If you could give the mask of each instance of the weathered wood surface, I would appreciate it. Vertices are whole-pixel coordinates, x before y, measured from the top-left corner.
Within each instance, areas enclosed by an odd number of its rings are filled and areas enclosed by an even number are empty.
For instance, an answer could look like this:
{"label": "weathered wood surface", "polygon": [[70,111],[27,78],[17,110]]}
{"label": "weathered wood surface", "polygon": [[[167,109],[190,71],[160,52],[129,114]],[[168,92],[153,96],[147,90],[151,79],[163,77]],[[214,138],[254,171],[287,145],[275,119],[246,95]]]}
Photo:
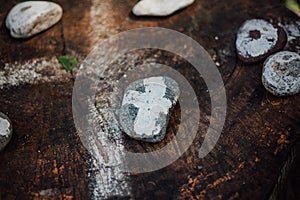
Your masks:
{"label": "weathered wood surface", "polygon": [[[102,40],[116,33],[137,27],[158,26],[169,28],[185,33],[200,43],[220,65],[219,69],[225,84],[227,94],[228,106],[226,121],[222,134],[216,146],[210,154],[202,159],[198,159],[198,151],[209,123],[210,109],[210,101],[204,83],[188,64],[180,60],[175,59],[168,53],[156,53],[160,55],[157,61],[173,66],[188,77],[194,87],[199,89],[195,92],[200,100],[201,118],[198,134],[193,144],[181,158],[166,168],[150,173],[130,175],[129,184],[131,188],[130,195],[109,198],[135,199],[267,199],[273,194],[277,194],[276,184],[282,173],[282,169],[290,156],[300,128],[300,95],[286,98],[276,98],[264,90],[261,81],[261,73],[262,63],[246,65],[237,60],[235,53],[235,33],[245,19],[263,18],[284,24],[295,23],[299,18],[286,9],[281,2],[276,0],[260,1],[231,0],[227,1],[198,1],[193,5],[169,17],[163,18],[136,18],[129,12],[136,2],[127,0],[119,1],[112,0],[100,2],[93,0],[86,0],[78,2],[63,0],[58,0],[64,9],[62,21],[48,30],[29,39],[19,40],[11,38],[3,22],[9,10],[16,2],[12,1],[0,1],[0,71],[8,63],[23,63],[29,60],[44,57],[48,59],[66,54],[76,56],[81,60],[87,55],[97,40]],[[90,174],[94,174],[90,156],[83,146],[76,132],[72,116],[72,107],[71,103],[73,80],[72,74],[51,83],[41,80],[35,84],[22,84],[18,86],[8,86],[0,90],[0,111],[6,113],[11,119],[14,129],[14,134],[12,140],[5,150],[0,153],[0,199],[85,199],[95,197],[94,191],[97,186]],[[140,143],[124,137],[125,148],[141,152],[161,147],[161,144],[151,146],[144,143]],[[170,123],[166,141],[172,137],[178,124],[179,107],[176,107]],[[300,39],[296,38],[286,48],[299,53]],[[141,57],[151,57],[149,52]]]}

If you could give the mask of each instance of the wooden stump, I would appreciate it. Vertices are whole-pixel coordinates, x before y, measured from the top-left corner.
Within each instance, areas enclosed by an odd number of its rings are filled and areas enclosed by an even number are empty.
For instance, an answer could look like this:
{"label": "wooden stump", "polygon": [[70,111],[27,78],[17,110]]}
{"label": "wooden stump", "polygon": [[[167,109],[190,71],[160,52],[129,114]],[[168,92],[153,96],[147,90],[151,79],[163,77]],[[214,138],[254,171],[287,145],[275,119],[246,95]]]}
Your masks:
{"label": "wooden stump", "polygon": [[[264,89],[261,82],[262,63],[247,65],[238,60],[235,53],[235,39],[238,28],[246,19],[263,18],[287,26],[295,25],[300,30],[300,22],[298,17],[286,9],[280,0],[260,1],[256,0],[204,1],[196,1],[193,5],[170,16],[161,18],[147,17],[137,18],[129,12],[136,2],[125,0],[119,2],[112,0],[105,1],[87,0],[76,2],[64,0],[56,0],[64,9],[63,19],[51,28],[27,40],[13,39],[5,27],[5,17],[16,1],[4,1],[0,3],[0,71],[4,77],[13,77],[6,71],[18,65],[15,70],[20,70],[25,63],[41,58],[48,60],[64,55],[76,56],[81,62],[89,53],[95,44],[117,33],[134,28],[153,26],[169,28],[186,34],[201,44],[216,62],[225,84],[228,105],[226,120],[221,136],[213,150],[203,160],[198,157],[200,146],[209,124],[211,109],[205,83],[188,62],[168,52],[156,51],[134,52],[139,59],[151,58],[158,62],[171,66],[187,77],[193,87],[200,103],[201,119],[196,138],[188,150],[174,163],[160,170],[147,173],[126,175],[129,193],[116,193],[108,191],[104,194],[97,194],[97,187],[103,188],[108,183],[95,180],[95,176],[103,166],[95,168],[92,157],[82,144],[75,128],[72,112],[72,91],[76,70],[72,73],[66,73],[62,67],[56,66],[53,70],[40,72],[41,79],[16,81],[16,85],[5,85],[0,91],[0,111],[8,115],[12,121],[14,130],[13,137],[6,149],[0,153],[0,199],[83,199],[101,197],[112,199],[250,199],[286,198],[282,196],[287,176],[298,152],[294,147],[299,135],[300,121],[300,94],[290,97],[278,98],[273,96]],[[171,119],[165,141],[155,145],[135,141],[125,136],[121,137],[125,148],[131,151],[145,152],[161,147],[176,134],[181,109],[177,105]],[[285,49],[300,53],[300,32],[288,44]],[[60,78],[55,79],[55,74],[61,74]],[[300,198],[297,192],[293,198]],[[124,60],[123,65],[130,61]],[[153,58],[154,53],[159,56]]]}

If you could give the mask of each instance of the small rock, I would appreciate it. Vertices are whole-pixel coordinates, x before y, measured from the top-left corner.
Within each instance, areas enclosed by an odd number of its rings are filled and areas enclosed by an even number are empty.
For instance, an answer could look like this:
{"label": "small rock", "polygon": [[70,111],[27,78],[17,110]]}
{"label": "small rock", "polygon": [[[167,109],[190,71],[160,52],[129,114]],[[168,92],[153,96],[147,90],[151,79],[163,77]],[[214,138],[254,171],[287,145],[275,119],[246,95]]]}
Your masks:
{"label": "small rock", "polygon": [[18,38],[27,38],[31,36],[41,32],[47,29],[57,23],[61,19],[62,15],[62,7],[57,4],[52,2],[42,1],[28,1],[19,3],[11,9],[6,19],[6,28],[10,29],[10,33],[13,37]]}
{"label": "small rock", "polygon": [[284,96],[293,95],[300,92],[300,56],[296,53],[288,51],[283,51],[275,54],[271,56],[266,60],[264,64],[262,78],[262,82],[264,86],[268,91],[277,96]]}
{"label": "small rock", "polygon": [[168,77],[161,76],[157,77],[152,77],[135,81],[128,86],[125,91],[121,107],[118,113],[119,120],[121,127],[127,135],[138,140],[141,140],[149,142],[159,142],[164,138],[168,122],[173,108],[178,100],[180,93],[179,87],[176,81]]}
{"label": "small rock", "polygon": [[6,146],[9,142],[12,136],[12,126],[10,121],[8,117],[2,113],[0,111],[0,151],[2,151]]}
{"label": "small rock", "polygon": [[177,11],[190,5],[195,1],[193,0],[141,0],[135,5],[133,9],[133,13],[138,16],[167,16],[172,14]]}
{"label": "small rock", "polygon": [[276,52],[281,50],[285,45],[287,40],[287,36],[283,28],[279,27],[268,22],[264,20],[258,19],[251,19],[253,20],[248,20],[242,25],[237,34],[236,47],[239,59],[247,63],[251,63],[260,61],[264,59],[270,55]]}

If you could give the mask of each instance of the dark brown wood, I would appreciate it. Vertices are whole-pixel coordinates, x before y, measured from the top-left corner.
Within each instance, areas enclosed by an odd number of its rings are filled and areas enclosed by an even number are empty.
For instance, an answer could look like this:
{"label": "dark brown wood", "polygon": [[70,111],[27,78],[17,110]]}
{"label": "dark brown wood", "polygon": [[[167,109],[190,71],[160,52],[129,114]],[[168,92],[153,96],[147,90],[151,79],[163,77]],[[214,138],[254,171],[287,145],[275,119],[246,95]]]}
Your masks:
{"label": "dark brown wood", "polygon": [[[96,39],[104,39],[115,33],[138,27],[157,26],[164,27],[179,31],[198,41],[220,65],[219,70],[225,83],[228,105],[226,121],[221,137],[212,152],[202,159],[198,159],[198,151],[209,123],[210,111],[210,100],[204,82],[191,66],[182,59],[166,52],[154,51],[138,52],[140,58],[153,57],[154,53],[159,55],[156,61],[172,66],[186,76],[196,90],[196,94],[199,99],[201,111],[201,119],[197,136],[189,150],[179,159],[168,167],[149,173],[130,175],[129,183],[132,187],[131,197],[136,199],[267,199],[272,196],[279,197],[284,181],[277,181],[290,169],[291,151],[296,140],[295,134],[300,132],[300,94],[290,97],[278,98],[265,91],[261,82],[262,63],[246,65],[238,60],[235,53],[235,33],[244,20],[255,18],[262,18],[284,24],[298,21],[298,17],[286,9],[281,1],[277,0],[260,1],[256,0],[204,1],[197,1],[191,6],[168,17],[160,18],[146,17],[138,18],[129,13],[136,2],[127,0],[119,1],[110,0],[103,2],[104,11],[99,15],[93,15],[91,11],[96,1],[86,0],[78,2],[65,0],[56,0],[64,9],[63,18],[57,25],[31,38],[24,40],[13,39],[3,23],[9,10],[16,2],[12,1],[1,1],[0,6],[0,69],[4,68],[5,63],[24,62],[35,58],[68,55],[77,56],[81,61],[92,49]],[[63,80],[32,85],[28,84],[8,87],[0,90],[0,111],[8,115],[13,123],[14,133],[12,140],[4,151],[0,153],[0,199],[87,199],[93,197],[92,192],[94,179],[87,174],[92,173],[89,152],[84,148],[76,132],[73,120],[71,99],[74,76],[70,75]],[[135,141],[127,137],[123,138],[126,148],[133,151],[143,152],[162,147],[177,131],[181,109],[177,105],[171,118],[166,139],[162,143],[153,145]],[[92,18],[99,18],[105,29],[96,35],[91,22]],[[299,52],[300,41],[297,37],[286,49]],[[129,196],[121,197],[110,196],[112,198],[129,199]],[[294,199],[300,198],[296,191]],[[300,154],[298,149],[296,156]]]}

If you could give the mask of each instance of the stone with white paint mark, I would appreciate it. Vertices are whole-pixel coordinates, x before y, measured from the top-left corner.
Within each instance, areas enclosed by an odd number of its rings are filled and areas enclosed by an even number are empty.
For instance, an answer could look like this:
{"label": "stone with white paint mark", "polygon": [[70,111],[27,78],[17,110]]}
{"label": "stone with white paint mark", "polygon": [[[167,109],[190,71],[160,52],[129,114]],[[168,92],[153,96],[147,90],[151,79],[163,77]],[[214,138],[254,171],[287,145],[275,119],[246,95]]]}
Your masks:
{"label": "stone with white paint mark", "polygon": [[277,96],[284,96],[293,95],[300,92],[300,56],[296,53],[288,51],[283,51],[275,54],[271,56],[265,61],[263,69],[262,80],[264,86],[268,91]]}
{"label": "stone with white paint mark", "polygon": [[176,81],[168,77],[161,76],[157,77],[152,77],[135,81],[128,86],[125,91],[121,107],[118,112],[119,122],[124,132],[132,138],[149,142],[159,142],[164,138],[168,122],[173,108],[178,100],[180,93],[179,87]]}
{"label": "stone with white paint mark", "polygon": [[253,20],[248,20],[242,25],[237,34],[236,47],[239,59],[247,63],[251,63],[260,61],[264,59],[270,55],[276,52],[281,50],[285,45],[287,40],[287,36],[284,30],[280,27],[272,24],[264,20],[260,19],[251,19]]}
{"label": "stone with white paint mark", "polygon": [[291,22],[287,24],[284,25],[284,27],[286,31],[288,34],[288,42],[292,42],[290,41],[295,40],[300,37],[300,21],[295,21],[297,22]]}
{"label": "stone with white paint mark", "polygon": [[135,5],[133,9],[133,13],[137,16],[167,16],[172,14],[178,10],[182,9],[190,5],[195,1],[193,0],[141,0]]}
{"label": "stone with white paint mark", "polygon": [[8,117],[4,114],[0,112],[0,151],[1,151],[6,147],[10,140],[12,136],[12,126],[10,121]]}
{"label": "stone with white paint mark", "polygon": [[27,1],[18,4],[12,8],[7,17],[5,22],[6,26],[10,31],[11,35],[16,38],[26,38],[30,37],[47,29],[57,23],[61,19],[62,15],[62,8],[57,4],[52,2],[42,1]]}

